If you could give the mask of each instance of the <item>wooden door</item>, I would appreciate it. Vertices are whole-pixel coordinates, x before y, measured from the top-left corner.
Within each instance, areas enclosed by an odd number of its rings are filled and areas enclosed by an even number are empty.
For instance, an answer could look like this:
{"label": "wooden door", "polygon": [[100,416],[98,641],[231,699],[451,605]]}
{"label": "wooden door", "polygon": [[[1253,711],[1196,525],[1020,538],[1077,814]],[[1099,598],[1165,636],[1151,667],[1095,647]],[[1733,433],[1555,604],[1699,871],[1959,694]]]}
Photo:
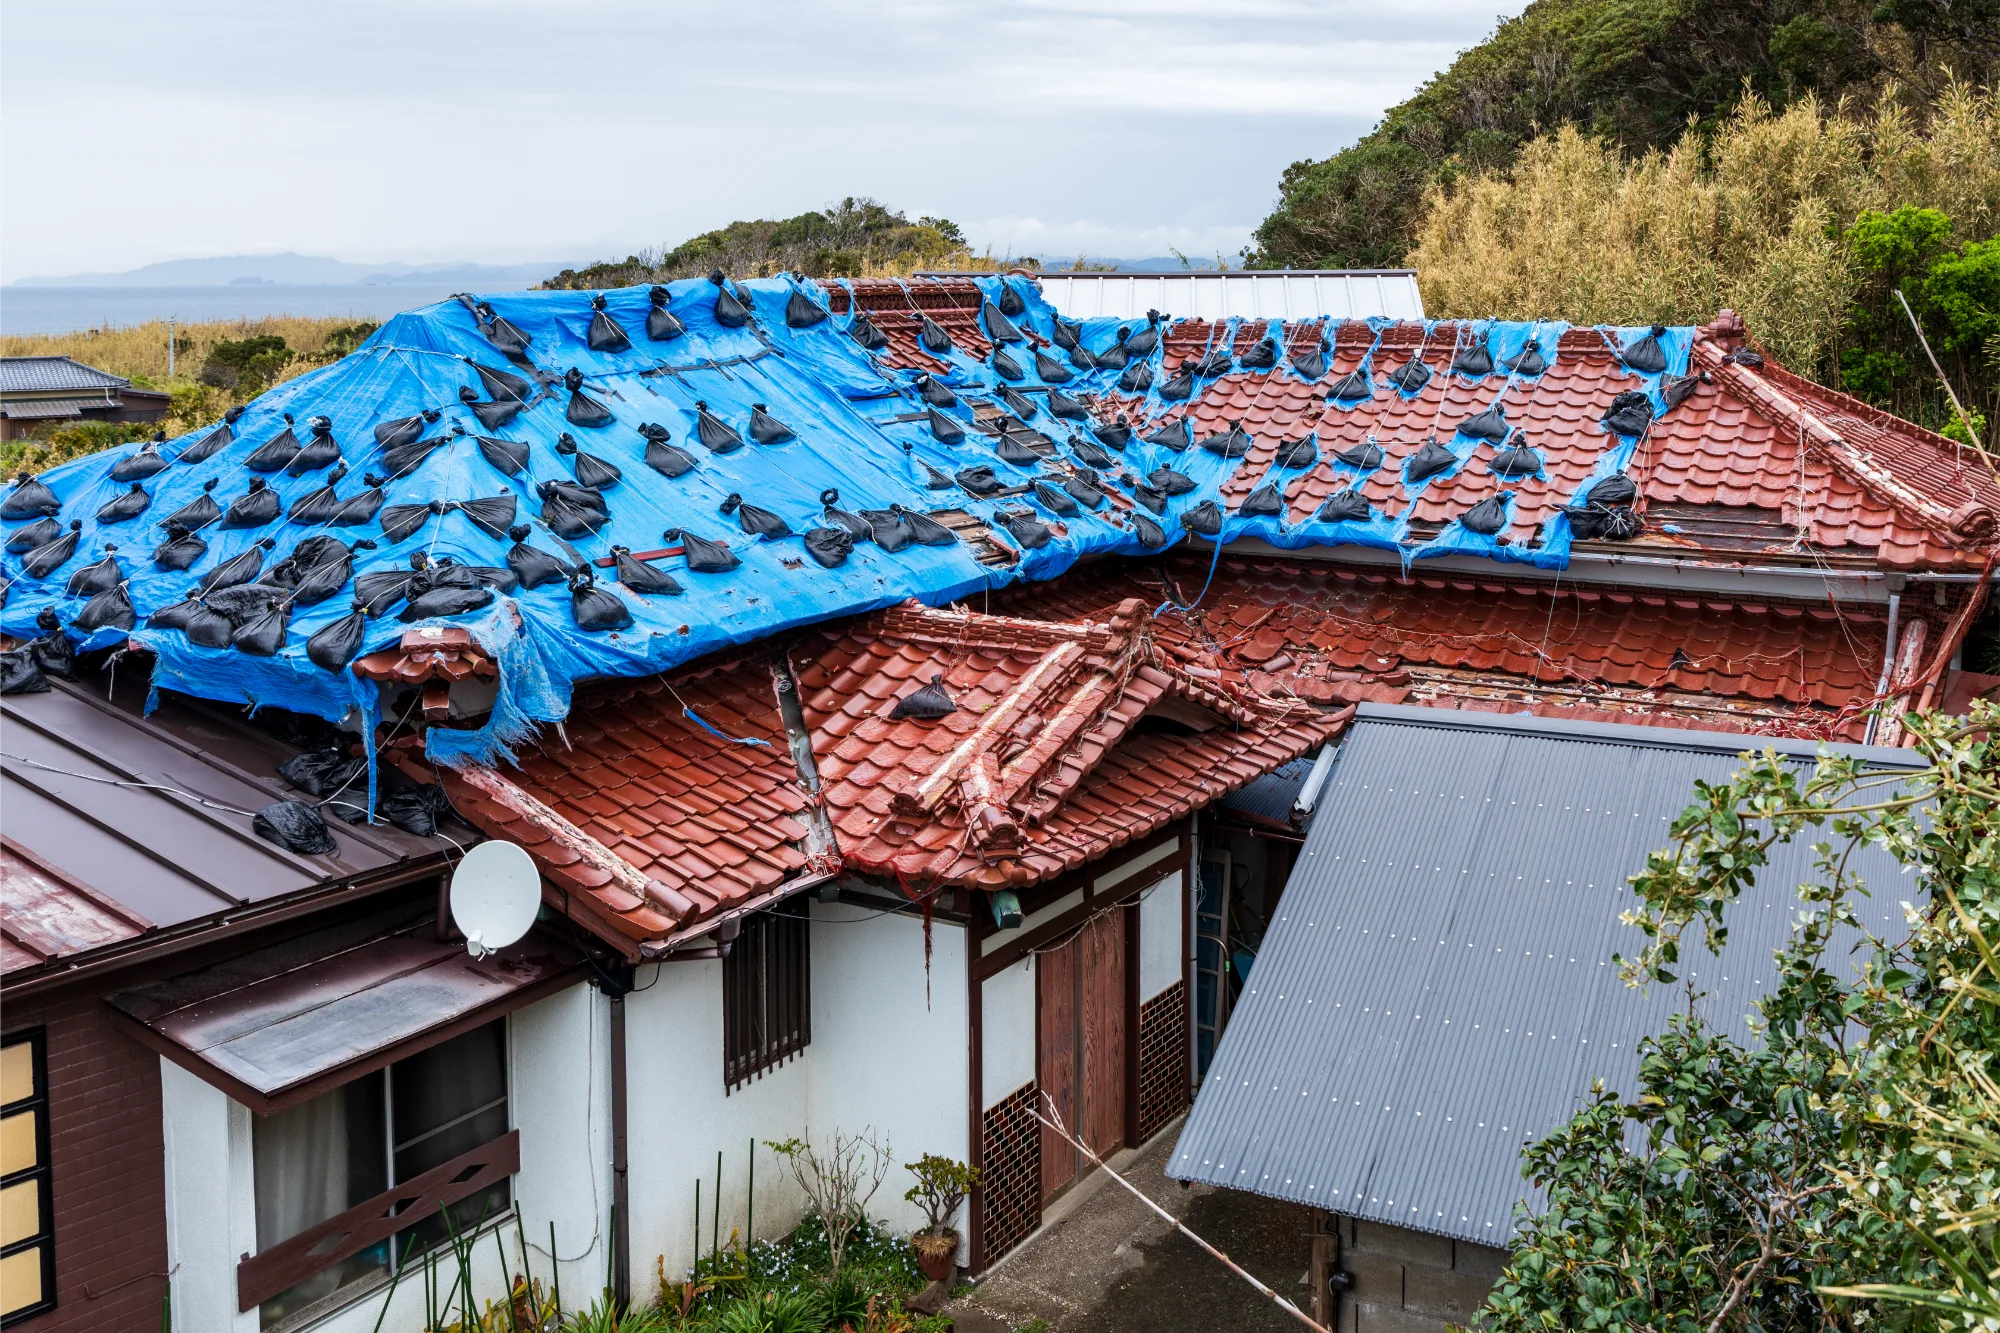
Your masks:
{"label": "wooden door", "polygon": [[[1089,923],[1065,945],[1039,955],[1039,1013],[1038,1080],[1067,1127],[1101,1159],[1124,1145],[1127,1116],[1127,978],[1125,938],[1127,912],[1114,910]],[[1071,1145],[1045,1126],[1042,1133],[1042,1185],[1045,1200],[1068,1186],[1089,1163]]]}

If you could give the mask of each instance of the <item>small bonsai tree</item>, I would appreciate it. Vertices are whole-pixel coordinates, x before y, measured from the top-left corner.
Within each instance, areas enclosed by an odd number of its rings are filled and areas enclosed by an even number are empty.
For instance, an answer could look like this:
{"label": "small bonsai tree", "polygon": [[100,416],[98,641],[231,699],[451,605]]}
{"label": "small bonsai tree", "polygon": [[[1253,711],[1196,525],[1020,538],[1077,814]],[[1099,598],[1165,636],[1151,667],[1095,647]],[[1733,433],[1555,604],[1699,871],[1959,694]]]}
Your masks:
{"label": "small bonsai tree", "polygon": [[924,1212],[928,1222],[922,1234],[941,1236],[949,1234],[956,1240],[956,1233],[951,1224],[959,1208],[978,1179],[979,1171],[953,1159],[933,1154],[927,1154],[916,1162],[905,1166],[918,1182],[903,1196]]}

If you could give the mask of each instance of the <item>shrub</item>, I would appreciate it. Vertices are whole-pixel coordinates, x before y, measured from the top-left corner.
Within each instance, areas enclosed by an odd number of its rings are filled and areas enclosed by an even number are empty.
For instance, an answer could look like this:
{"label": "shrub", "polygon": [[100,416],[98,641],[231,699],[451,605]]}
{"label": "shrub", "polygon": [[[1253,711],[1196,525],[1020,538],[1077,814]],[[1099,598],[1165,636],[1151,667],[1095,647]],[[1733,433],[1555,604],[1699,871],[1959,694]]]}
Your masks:
{"label": "shrub", "polygon": [[906,1200],[917,1204],[927,1218],[927,1231],[935,1235],[949,1230],[959,1207],[978,1179],[979,1171],[955,1160],[933,1154],[927,1154],[906,1168],[918,1181],[904,1196]]}
{"label": "shrub", "polygon": [[233,341],[219,341],[210,350],[199,376],[202,383],[216,387],[237,390],[247,395],[259,392],[293,359],[294,354],[282,336],[260,334]]}

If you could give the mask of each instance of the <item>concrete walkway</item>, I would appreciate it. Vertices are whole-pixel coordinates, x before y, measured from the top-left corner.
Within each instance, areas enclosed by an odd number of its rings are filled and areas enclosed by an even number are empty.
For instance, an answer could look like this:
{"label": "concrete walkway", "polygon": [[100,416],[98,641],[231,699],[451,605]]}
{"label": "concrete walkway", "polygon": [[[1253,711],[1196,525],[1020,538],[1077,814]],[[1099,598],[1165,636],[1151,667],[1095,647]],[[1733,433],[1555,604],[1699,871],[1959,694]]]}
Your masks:
{"label": "concrete walkway", "polygon": [[[1257,1333],[1302,1332],[1298,1323],[1099,1172],[1051,1207],[1041,1232],[995,1267],[971,1295],[946,1306],[958,1333],[1010,1333],[1040,1318],[1051,1333]],[[1184,1189],[1163,1174],[1180,1127],[1177,1122],[1140,1149],[1111,1159],[1120,1174],[1204,1238],[1295,1304],[1307,1299],[1300,1282],[1310,1253],[1306,1210],[1249,1194],[1201,1186]]]}

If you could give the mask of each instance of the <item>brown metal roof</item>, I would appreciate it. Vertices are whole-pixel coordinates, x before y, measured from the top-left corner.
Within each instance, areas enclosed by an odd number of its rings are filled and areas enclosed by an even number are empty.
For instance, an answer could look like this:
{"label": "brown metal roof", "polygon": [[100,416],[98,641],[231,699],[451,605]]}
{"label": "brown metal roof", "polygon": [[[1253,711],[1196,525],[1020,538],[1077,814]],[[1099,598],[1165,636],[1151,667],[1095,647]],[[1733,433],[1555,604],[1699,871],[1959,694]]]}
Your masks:
{"label": "brown metal roof", "polygon": [[433,911],[404,909],[317,931],[109,1000],[131,1034],[260,1114],[269,1114],[454,1036],[577,981],[589,967],[576,947],[534,930],[517,945],[473,961],[463,944],[438,941]]}
{"label": "brown metal roof", "polygon": [[1,880],[0,973],[12,984],[34,969],[151,933],[199,926],[207,919],[331,884],[367,880],[441,856],[450,844],[410,836],[390,826],[328,823],[339,849],[331,856],[298,855],[254,835],[250,815],[277,800],[300,799],[275,770],[298,751],[217,708],[169,695],[151,716],[141,716],[145,685],[128,672],[116,701],[104,698],[105,679],[0,699],[0,832],[9,842],[5,879]]}

